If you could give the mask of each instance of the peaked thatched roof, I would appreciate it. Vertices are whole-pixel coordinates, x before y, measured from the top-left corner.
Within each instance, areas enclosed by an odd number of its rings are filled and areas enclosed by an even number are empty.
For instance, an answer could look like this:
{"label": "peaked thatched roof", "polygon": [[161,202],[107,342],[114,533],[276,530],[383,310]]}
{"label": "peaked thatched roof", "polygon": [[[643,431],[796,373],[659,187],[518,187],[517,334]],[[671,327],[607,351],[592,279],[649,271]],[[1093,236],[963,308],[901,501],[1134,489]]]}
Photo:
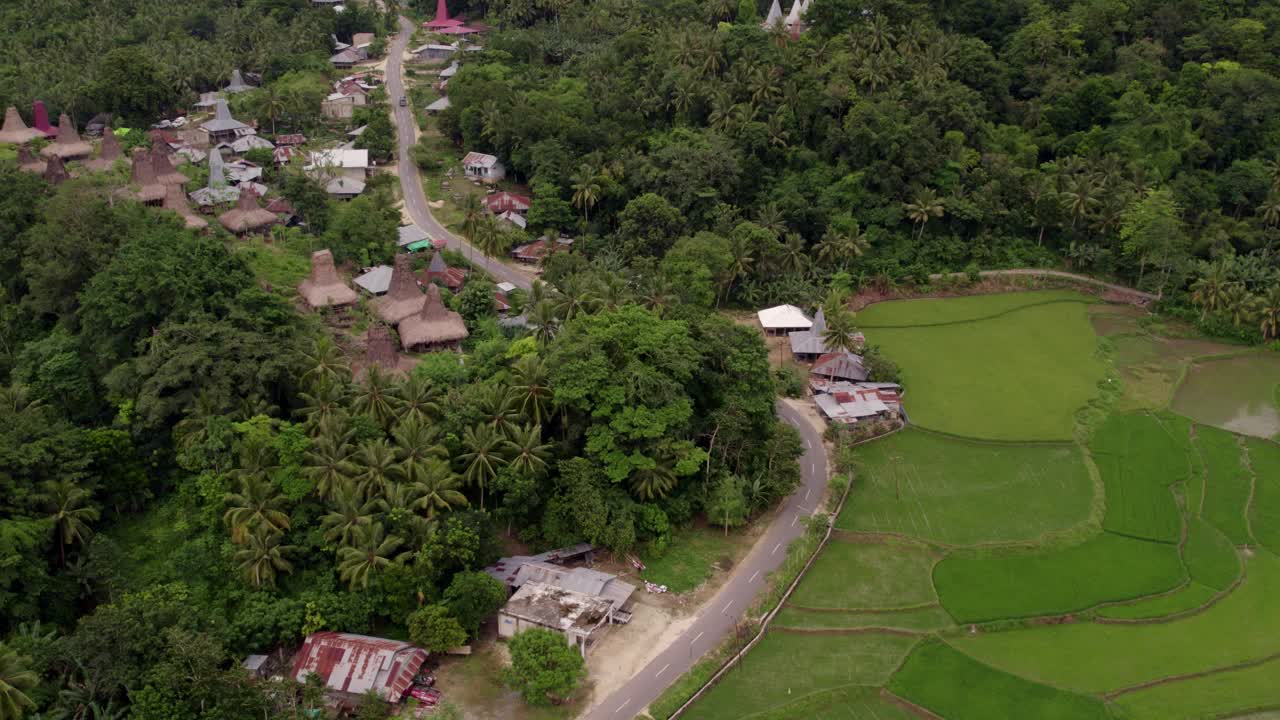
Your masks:
{"label": "peaked thatched roof", "polygon": [[83,163],[89,168],[96,171],[102,171],[110,169],[120,157],[122,152],[119,142],[110,126],[104,127],[98,157]]}
{"label": "peaked thatched roof", "polygon": [[396,342],[387,326],[376,322],[370,328],[365,337],[366,351],[364,357],[355,359],[351,365],[356,381],[362,381],[370,368],[375,366],[384,372],[398,374],[406,374],[411,371],[418,361],[414,358],[401,355],[397,349]]}
{"label": "peaked thatched roof", "polygon": [[299,287],[299,292],[310,307],[314,308],[355,304],[358,298],[356,292],[344,283],[338,275],[332,254],[328,249],[312,252],[312,270],[309,278],[303,281]]}
{"label": "peaked thatched roof", "polygon": [[55,155],[65,160],[70,159],[87,157],[92,154],[92,146],[88,143],[81,140],[74,124],[66,113],[60,115],[56,139],[53,143],[42,149],[41,153],[47,157]]}
{"label": "peaked thatched roof", "polygon": [[131,174],[131,185],[138,188],[132,193],[136,199],[143,203],[161,201],[165,195],[165,187],[156,181],[153,165],[146,151],[140,148],[135,148],[133,152]]}
{"label": "peaked thatched roof", "polygon": [[51,139],[56,137],[59,129],[54,127],[49,123],[47,109],[43,101],[39,100],[34,100],[32,107],[32,128],[40,132],[47,138]]}
{"label": "peaked thatched roof", "polygon": [[465,339],[469,334],[460,315],[446,308],[443,303],[438,286],[430,285],[426,292],[426,300],[421,311],[402,320],[398,327],[402,343],[407,348],[412,349],[417,348],[426,349],[432,346],[451,345]]}
{"label": "peaked thatched roof", "polygon": [[17,162],[20,169],[37,174],[43,174],[47,166],[46,162],[38,157],[26,145],[20,145],[17,149]]}
{"label": "peaked thatched roof", "polygon": [[208,183],[206,187],[198,189],[189,194],[190,198],[202,208],[215,206],[238,201],[239,193],[235,188],[227,185],[224,174],[222,157],[220,150],[213,148],[209,150],[208,161]]}
{"label": "peaked thatched roof", "polygon": [[60,157],[55,155],[48,158],[45,170],[43,176],[45,180],[51,184],[57,185],[66,180],[70,177]]}
{"label": "peaked thatched roof", "polygon": [[242,75],[239,69],[234,69],[228,86],[224,88],[224,92],[231,93],[236,93],[248,91],[253,89],[253,87],[245,83]]}
{"label": "peaked thatched roof", "polygon": [[162,143],[154,143],[151,151],[150,157],[156,181],[162,185],[183,186],[188,180],[187,176],[176,170],[170,160],[167,146]]}
{"label": "peaked thatched roof", "polygon": [[375,311],[380,318],[389,323],[394,324],[421,311],[427,299],[420,289],[411,269],[411,256],[401,253],[396,256],[388,290],[386,294],[374,301]]}
{"label": "peaked thatched roof", "polygon": [[239,197],[238,206],[219,215],[219,221],[225,228],[234,233],[241,234],[262,229],[278,222],[276,215],[259,206],[257,197],[248,187],[241,187]]}
{"label": "peaked thatched roof", "polygon": [[212,133],[217,132],[227,132],[249,127],[249,126],[235,119],[231,116],[229,108],[225,99],[217,99],[215,107],[215,117],[201,125],[205,130]]}
{"label": "peaked thatched roof", "polygon": [[171,185],[167,187],[163,204],[164,208],[175,212],[184,219],[187,229],[202,229],[208,227],[208,222],[192,211],[187,201],[186,195],[179,186]]}
{"label": "peaked thatched roof", "polygon": [[27,127],[25,123],[15,107],[9,106],[6,110],[3,124],[0,128],[0,143],[22,144],[44,135],[40,131]]}

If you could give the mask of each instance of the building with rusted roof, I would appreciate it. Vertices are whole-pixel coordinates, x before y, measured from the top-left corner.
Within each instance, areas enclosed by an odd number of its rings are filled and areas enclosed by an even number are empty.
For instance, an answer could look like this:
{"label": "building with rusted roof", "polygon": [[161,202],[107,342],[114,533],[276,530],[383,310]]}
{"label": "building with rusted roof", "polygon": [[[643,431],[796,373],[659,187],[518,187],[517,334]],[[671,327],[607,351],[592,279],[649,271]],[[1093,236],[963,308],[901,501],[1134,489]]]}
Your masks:
{"label": "building with rusted roof", "polygon": [[428,657],[427,651],[405,642],[348,633],[325,631],[309,635],[294,658],[289,675],[297,682],[305,682],[309,674],[316,673],[330,692],[341,693],[355,700],[371,690],[389,703],[399,703],[413,684],[413,679]]}

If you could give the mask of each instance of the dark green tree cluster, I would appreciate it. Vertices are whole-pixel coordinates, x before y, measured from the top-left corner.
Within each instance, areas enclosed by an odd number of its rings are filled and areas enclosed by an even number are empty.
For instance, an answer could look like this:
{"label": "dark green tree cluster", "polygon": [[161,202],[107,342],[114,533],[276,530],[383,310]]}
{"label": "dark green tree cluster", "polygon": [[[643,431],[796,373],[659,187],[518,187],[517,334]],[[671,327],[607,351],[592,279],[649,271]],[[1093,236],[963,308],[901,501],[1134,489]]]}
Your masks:
{"label": "dark green tree cluster", "polygon": [[760,28],[756,15],[767,3],[603,2],[540,3],[535,0],[510,0],[486,5],[505,25],[450,83],[451,108],[442,114],[441,126],[463,147],[499,154],[533,188],[532,224],[576,235],[586,253],[627,265],[647,257],[667,259],[683,237],[715,236],[731,257],[728,267],[707,265],[721,295],[752,305],[782,301],[818,303],[827,284],[927,282],[928,273],[965,268],[1064,264],[1080,271],[1116,276],[1180,302],[1206,260],[1229,256],[1267,268],[1258,298],[1277,285],[1275,244],[1280,235],[1280,66],[1274,0],[1238,6],[1080,0],[1057,3],[928,3],[899,0],[813,0],[802,36]]}

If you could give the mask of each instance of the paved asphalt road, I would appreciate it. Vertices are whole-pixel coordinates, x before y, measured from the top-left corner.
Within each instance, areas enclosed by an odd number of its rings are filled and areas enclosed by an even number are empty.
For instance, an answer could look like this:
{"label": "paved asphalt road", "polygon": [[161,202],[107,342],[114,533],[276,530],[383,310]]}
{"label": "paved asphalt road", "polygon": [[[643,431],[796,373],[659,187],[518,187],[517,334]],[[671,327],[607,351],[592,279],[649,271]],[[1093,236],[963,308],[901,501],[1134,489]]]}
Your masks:
{"label": "paved asphalt road", "polygon": [[[777,406],[779,416],[799,430],[806,451],[800,459],[803,484],[786,502],[771,525],[714,598],[706,604],[691,628],[628,682],[584,716],[586,720],[620,720],[633,717],[657,697],[704,654],[718,645],[735,627],[764,585],[766,576],[781,565],[786,556],[786,546],[804,530],[798,519],[810,514],[827,485],[827,459],[820,434],[796,411],[780,401]],[[400,31],[388,50],[387,84],[398,134],[398,171],[406,206],[411,219],[431,236],[445,238],[451,248],[469,249],[466,242],[443,227],[432,215],[423,192],[419,170],[408,154],[415,141],[412,108],[398,106],[399,97],[405,94],[402,75],[402,57],[414,28],[408,18],[400,17]],[[499,281],[507,281],[527,290],[531,284],[528,278],[474,250],[474,262]]]}
{"label": "paved asphalt road", "polygon": [[782,565],[788,544],[804,530],[800,518],[811,514],[827,485],[827,459],[821,436],[797,411],[781,401],[776,405],[779,416],[799,430],[805,450],[801,458],[802,484],[780,510],[770,526],[717,594],[703,606],[699,616],[690,628],[622,687],[604,699],[583,716],[583,720],[620,720],[633,717],[653,701],[704,654],[715,647],[732,632],[765,584],[765,576]]}
{"label": "paved asphalt road", "polygon": [[399,106],[399,97],[406,95],[402,74],[403,55],[414,28],[411,21],[401,15],[399,19],[400,30],[388,49],[388,58],[386,74],[389,100],[393,108],[393,119],[398,133],[398,171],[406,208],[413,221],[431,237],[446,239],[449,247],[467,252],[473,264],[485,270],[498,282],[509,282],[523,289],[530,289],[531,283],[528,278],[499,261],[488,258],[477,249],[470,247],[464,239],[453,234],[435,219],[428,206],[418,168],[410,156],[410,150],[416,142],[412,106]]}

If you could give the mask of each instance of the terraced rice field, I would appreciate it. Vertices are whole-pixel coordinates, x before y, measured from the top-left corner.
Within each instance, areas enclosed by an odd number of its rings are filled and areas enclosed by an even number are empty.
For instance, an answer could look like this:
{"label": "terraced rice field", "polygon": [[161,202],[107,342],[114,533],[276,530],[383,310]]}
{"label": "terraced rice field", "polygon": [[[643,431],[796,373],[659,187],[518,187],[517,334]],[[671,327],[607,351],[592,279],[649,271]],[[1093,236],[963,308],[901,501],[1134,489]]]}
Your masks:
{"label": "terraced rice field", "polygon": [[[1235,434],[1222,407],[1193,419],[1169,409],[1178,384],[1194,363],[1235,349],[1201,340],[1171,339],[1145,334],[1134,312],[1108,312],[1071,293],[1026,293],[972,298],[884,303],[861,312],[864,332],[902,365],[912,428],[854,450],[855,481],[832,538],[748,660],[694,705],[685,718],[880,719],[933,716],[956,720],[1050,719],[1177,720],[1220,718],[1280,720],[1280,447],[1268,438]],[[1266,416],[1266,401],[1242,401],[1256,417]]]}

